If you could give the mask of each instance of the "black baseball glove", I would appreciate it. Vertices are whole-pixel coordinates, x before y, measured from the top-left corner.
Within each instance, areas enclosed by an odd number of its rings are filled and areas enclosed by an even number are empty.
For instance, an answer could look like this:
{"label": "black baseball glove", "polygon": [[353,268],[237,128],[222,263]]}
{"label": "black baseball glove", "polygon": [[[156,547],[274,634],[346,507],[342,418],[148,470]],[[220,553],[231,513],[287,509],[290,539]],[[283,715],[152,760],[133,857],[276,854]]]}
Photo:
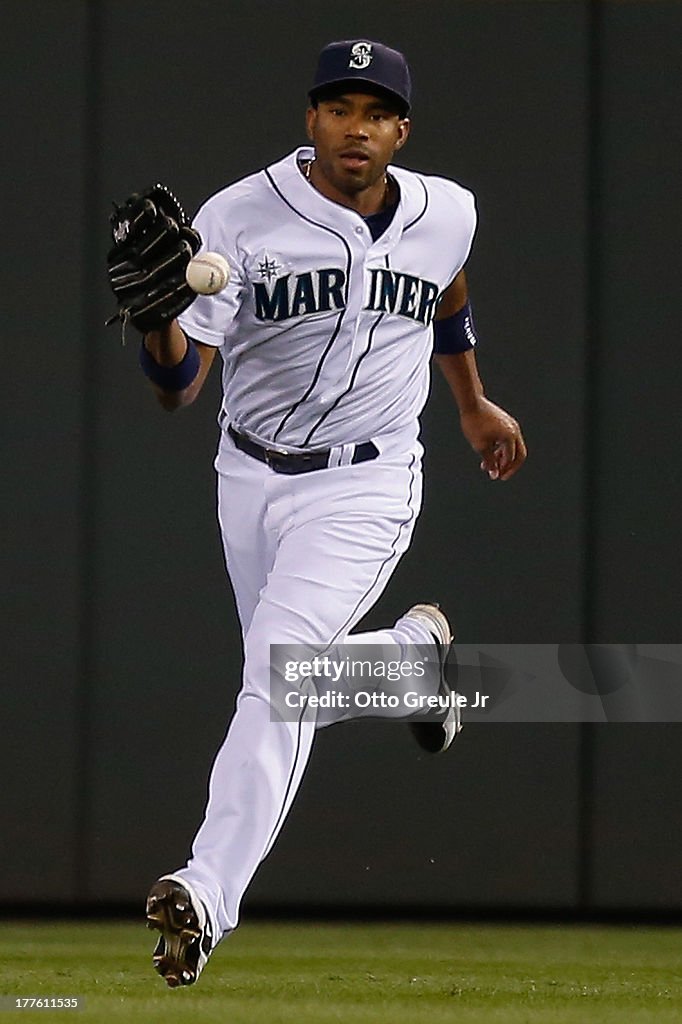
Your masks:
{"label": "black baseball glove", "polygon": [[129,322],[143,333],[158,329],[176,317],[194,301],[196,294],[185,281],[186,266],[201,246],[201,236],[188,225],[182,206],[172,192],[165,185],[157,184],[141,193],[134,193],[120,206],[116,205],[110,220],[114,244],[107,256],[107,269],[110,283],[120,309],[107,323],[120,319],[124,326]]}

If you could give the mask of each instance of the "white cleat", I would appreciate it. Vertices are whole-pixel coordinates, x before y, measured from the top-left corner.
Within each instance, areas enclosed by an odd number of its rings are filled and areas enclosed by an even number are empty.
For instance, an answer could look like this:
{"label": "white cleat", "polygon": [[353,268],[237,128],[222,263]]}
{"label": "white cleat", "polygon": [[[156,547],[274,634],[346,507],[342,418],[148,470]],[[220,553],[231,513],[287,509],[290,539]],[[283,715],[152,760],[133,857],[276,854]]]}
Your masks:
{"label": "white cleat", "polygon": [[159,931],[160,935],[153,957],[154,967],[171,988],[194,984],[207,962],[215,943],[208,913],[189,883],[180,876],[168,875],[162,877],[151,887],[146,906],[147,927]]}
{"label": "white cleat", "polygon": [[[441,677],[438,695],[447,699],[450,705],[456,690],[447,681],[447,659],[449,650],[454,638],[448,619],[436,604],[423,603],[415,605],[406,612],[405,616],[417,620],[429,630],[438,647]],[[440,721],[411,722],[408,726],[420,747],[430,753],[438,753],[447,750],[461,730],[461,709],[457,706],[448,706]]]}

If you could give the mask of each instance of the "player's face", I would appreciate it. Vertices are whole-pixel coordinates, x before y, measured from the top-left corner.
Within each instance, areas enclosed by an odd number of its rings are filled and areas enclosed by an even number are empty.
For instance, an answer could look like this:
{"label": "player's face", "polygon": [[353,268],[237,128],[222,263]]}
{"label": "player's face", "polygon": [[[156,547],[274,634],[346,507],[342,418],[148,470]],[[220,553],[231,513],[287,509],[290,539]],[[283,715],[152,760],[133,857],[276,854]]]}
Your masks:
{"label": "player's face", "polygon": [[316,108],[309,108],[307,112],[308,136],[315,146],[317,166],[329,183],[343,194],[350,196],[363,191],[383,180],[385,169],[396,150],[402,147],[408,136],[410,124],[408,119],[402,119],[377,96],[360,93],[350,93],[328,101],[321,101]]}

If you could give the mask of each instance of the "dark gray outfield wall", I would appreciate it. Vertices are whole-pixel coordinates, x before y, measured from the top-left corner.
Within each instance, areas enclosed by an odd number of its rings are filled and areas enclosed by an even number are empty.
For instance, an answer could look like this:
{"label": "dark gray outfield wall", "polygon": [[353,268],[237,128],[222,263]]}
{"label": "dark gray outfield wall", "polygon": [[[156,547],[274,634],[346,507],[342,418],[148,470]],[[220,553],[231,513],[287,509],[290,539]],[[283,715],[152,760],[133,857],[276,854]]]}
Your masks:
{"label": "dark gray outfield wall", "polygon": [[[122,349],[115,329],[101,326],[112,308],[103,271],[109,202],[158,178],[176,189],[189,209],[226,183],[283,155],[301,141],[305,94],[318,48],[333,38],[376,37],[407,51],[415,80],[414,128],[404,164],[454,177],[476,191],[481,224],[468,271],[481,341],[479,360],[489,395],[522,419],[531,454],[523,473],[507,486],[488,483],[461,438],[453,405],[438,379],[423,421],[427,449],[425,506],[412,549],[366,623],[383,625],[416,599],[440,599],[463,642],[675,642],[680,639],[679,432],[682,358],[679,353],[680,63],[673,49],[682,29],[679,3],[348,1],[337,11],[307,0],[247,3],[17,0],[6,5],[4,75],[3,442],[4,447],[0,896],[5,901],[139,901],[152,878],[182,861],[203,805],[208,767],[225,728],[239,681],[239,637],[214,519],[212,475],[217,379],[192,409],[170,418],[157,408],[136,367],[135,339]],[[253,883],[251,904],[681,909],[681,726],[471,725],[447,759],[419,757],[405,729],[367,722],[321,734],[297,804],[274,852]]]}

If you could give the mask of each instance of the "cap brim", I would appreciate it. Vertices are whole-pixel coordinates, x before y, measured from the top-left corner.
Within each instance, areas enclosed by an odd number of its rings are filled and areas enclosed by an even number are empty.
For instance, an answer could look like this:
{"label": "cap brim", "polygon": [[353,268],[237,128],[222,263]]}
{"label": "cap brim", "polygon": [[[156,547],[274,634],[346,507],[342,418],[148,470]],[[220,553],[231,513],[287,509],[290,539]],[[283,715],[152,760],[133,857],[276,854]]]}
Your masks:
{"label": "cap brim", "polygon": [[338,79],[334,79],[313,87],[308,94],[311,100],[315,100],[320,94],[330,89],[345,87],[354,92],[362,91],[362,86],[369,86],[372,93],[376,92],[387,97],[391,97],[402,110],[405,116],[410,111],[410,104],[406,99],[380,82],[367,77],[354,76],[350,78],[343,77]]}

